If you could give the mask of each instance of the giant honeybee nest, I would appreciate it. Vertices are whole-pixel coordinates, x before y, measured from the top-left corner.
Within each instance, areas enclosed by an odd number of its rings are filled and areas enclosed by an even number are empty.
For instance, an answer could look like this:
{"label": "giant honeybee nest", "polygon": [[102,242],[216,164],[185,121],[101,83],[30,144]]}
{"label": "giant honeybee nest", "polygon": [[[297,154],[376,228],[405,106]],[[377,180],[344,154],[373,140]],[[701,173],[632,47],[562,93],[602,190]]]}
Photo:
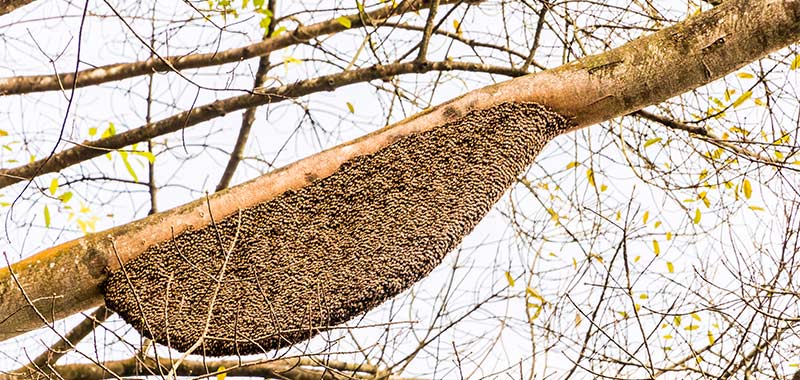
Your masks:
{"label": "giant honeybee nest", "polygon": [[569,126],[564,118],[533,103],[505,103],[488,109],[473,111],[456,120],[422,133],[404,137],[375,153],[351,159],[330,176],[227,217],[205,228],[187,231],[154,246],[109,275],[103,289],[107,305],[147,337],[183,352],[197,345],[195,353],[215,356],[258,353],[298,343],[366,312],[403,291],[428,274],[468,234],[549,141]]}

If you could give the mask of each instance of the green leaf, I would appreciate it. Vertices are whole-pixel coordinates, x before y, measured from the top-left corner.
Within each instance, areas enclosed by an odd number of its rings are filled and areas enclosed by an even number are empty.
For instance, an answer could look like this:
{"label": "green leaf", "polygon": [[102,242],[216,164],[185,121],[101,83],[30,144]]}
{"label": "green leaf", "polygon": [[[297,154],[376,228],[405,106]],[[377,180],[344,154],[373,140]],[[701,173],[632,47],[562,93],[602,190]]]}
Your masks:
{"label": "green leaf", "polygon": [[346,28],[350,28],[351,26],[351,22],[349,18],[342,16],[339,17],[335,20],[340,24]]}
{"label": "green leaf", "polygon": [[51,195],[55,195],[56,192],[58,188],[58,180],[57,178],[53,178],[51,181],[49,188],[49,191]]}
{"label": "green leaf", "polygon": [[51,217],[48,206],[45,205],[44,210],[44,219],[45,225],[48,229],[50,227],[51,219]]}
{"label": "green leaf", "polygon": [[350,113],[354,113],[354,106],[351,104],[353,103],[347,102],[346,105]]}

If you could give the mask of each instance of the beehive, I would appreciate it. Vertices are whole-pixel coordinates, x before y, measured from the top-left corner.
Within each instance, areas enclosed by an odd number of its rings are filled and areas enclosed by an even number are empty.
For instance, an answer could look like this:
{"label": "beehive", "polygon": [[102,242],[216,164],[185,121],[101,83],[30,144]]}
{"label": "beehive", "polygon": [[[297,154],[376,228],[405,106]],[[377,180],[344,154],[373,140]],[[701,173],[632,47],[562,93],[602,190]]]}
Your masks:
{"label": "beehive", "polygon": [[548,141],[568,127],[564,118],[533,103],[505,103],[489,109],[471,112],[454,121],[401,139],[375,153],[350,160],[330,176],[230,216],[206,228],[184,232],[172,240],[157,244],[110,275],[103,288],[107,305],[146,336],[182,352],[201,342],[195,353],[215,356],[259,353],[297,343],[359,315],[398,294],[429,273],[469,233]]}

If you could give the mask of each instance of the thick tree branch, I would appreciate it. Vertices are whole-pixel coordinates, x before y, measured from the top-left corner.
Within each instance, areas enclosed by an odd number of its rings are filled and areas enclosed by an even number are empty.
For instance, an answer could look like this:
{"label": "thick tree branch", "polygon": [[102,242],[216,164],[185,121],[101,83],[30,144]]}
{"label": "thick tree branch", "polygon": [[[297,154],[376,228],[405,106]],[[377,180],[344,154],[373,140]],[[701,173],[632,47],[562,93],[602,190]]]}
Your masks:
{"label": "thick tree branch", "polygon": [[[376,152],[402,137],[428,130],[460,118],[470,111],[490,108],[506,102],[534,102],[542,104],[571,119],[573,130],[636,111],[712,81],[736,70],[748,63],[800,39],[800,0],[726,0],[722,5],[670,27],[599,55],[590,56],[558,68],[522,77],[476,90],[368,135],[316,154],[248,182],[176,208],[48,249],[0,271],[0,340],[8,339],[41,326],[42,322],[32,307],[47,309],[54,318],[61,318],[100,304],[102,299],[97,286],[106,278],[105,268],[114,269],[159,242],[163,242],[191,228],[198,229],[211,224],[210,215],[220,219],[331,175],[344,163],[356,157]],[[141,141],[153,135],[155,128],[161,133],[182,128],[186,120],[198,122],[222,113],[299,95],[323,88],[329,78],[331,87],[408,72],[457,69],[464,66],[480,71],[488,69],[478,65],[450,62],[428,62],[379,66],[332,75],[213,103],[174,117],[169,121],[136,130],[136,140]],[[122,134],[105,140],[100,148],[115,149],[127,145]],[[19,287],[23,289],[35,305],[29,305]],[[97,154],[97,148],[88,148],[89,153]],[[12,270],[21,286],[12,280]]]}
{"label": "thick tree branch", "polygon": [[423,34],[421,42],[419,44],[419,48],[418,55],[416,61],[425,61],[427,58],[427,53],[430,40],[434,27],[434,23],[438,8],[439,0],[434,0],[429,8],[429,12]]}
{"label": "thick tree branch", "polygon": [[403,74],[458,70],[499,74],[509,76],[517,76],[522,73],[516,69],[473,63],[445,61],[447,62],[414,62],[380,65],[338,73],[301,81],[288,85],[270,88],[257,88],[253,93],[229,98],[213,102],[134,129],[95,141],[88,141],[53,155],[16,168],[0,169],[0,188],[4,187],[48,173],[56,172],[73,165],[102,155],[112,150],[123,148],[127,146],[186,128],[238,110],[250,108],[270,103],[276,103],[322,91],[331,91],[337,88],[356,83],[369,81]]}
{"label": "thick tree branch", "polygon": [[34,1],[35,0],[5,0],[0,3],[0,16],[9,13]]}
{"label": "thick tree branch", "polygon": [[[238,360],[220,360],[184,361],[175,369],[169,358],[151,358],[131,357],[127,359],[106,362],[99,366],[90,363],[53,366],[51,372],[57,374],[56,378],[63,380],[78,380],[87,379],[94,380],[146,376],[161,373],[167,373],[174,368],[174,375],[197,377],[210,374],[209,379],[220,373],[225,373],[231,377],[255,377],[267,379],[314,380],[347,380],[388,378],[388,373],[373,365],[341,362],[307,357],[300,357],[271,360],[263,360],[242,363]],[[18,380],[35,378],[37,374],[16,371],[5,375],[0,374],[0,380]],[[226,369],[220,371],[221,366]]]}
{"label": "thick tree branch", "polygon": [[[323,35],[338,33],[347,29],[342,22],[333,19],[306,26],[301,26],[292,31],[275,36],[247,46],[209,53],[159,57],[153,57],[144,61],[106,65],[77,72],[77,88],[115,81],[158,72],[206,67],[240,61],[264,55],[283,48],[305,42]],[[0,96],[58,90],[71,87],[76,77],[74,72],[55,75],[41,75],[0,78]],[[377,25],[391,17],[430,6],[430,0],[409,0],[401,3],[396,7],[389,5],[368,13],[363,17],[357,13],[346,17],[350,22],[352,28],[362,27],[366,21]],[[448,0],[441,3],[453,3],[458,0]]]}

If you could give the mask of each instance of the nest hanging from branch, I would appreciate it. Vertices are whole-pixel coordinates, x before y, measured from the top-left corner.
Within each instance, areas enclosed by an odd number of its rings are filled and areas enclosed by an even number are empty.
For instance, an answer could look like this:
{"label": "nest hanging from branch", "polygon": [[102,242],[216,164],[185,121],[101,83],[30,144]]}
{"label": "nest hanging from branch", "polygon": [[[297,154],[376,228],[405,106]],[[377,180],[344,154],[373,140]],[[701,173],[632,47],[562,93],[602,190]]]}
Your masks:
{"label": "nest hanging from branch", "polygon": [[201,229],[187,231],[154,246],[109,275],[103,289],[107,305],[147,337],[178,350],[214,356],[255,354],[298,343],[366,312],[403,291],[428,274],[467,235],[548,142],[569,127],[566,119],[534,103],[505,103],[488,109],[473,111],[456,120],[421,133],[402,138],[375,153],[350,160],[330,176],[227,217]]}

